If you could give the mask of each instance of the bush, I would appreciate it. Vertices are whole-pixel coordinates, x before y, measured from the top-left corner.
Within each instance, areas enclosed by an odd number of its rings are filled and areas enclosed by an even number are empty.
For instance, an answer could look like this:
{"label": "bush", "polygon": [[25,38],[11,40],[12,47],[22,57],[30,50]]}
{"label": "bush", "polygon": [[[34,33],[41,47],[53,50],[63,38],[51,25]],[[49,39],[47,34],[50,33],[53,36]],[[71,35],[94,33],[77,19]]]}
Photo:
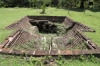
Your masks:
{"label": "bush", "polygon": [[100,4],[98,3],[94,3],[94,9],[100,9]]}
{"label": "bush", "polygon": [[1,0],[0,1],[0,7],[4,7],[4,2]]}

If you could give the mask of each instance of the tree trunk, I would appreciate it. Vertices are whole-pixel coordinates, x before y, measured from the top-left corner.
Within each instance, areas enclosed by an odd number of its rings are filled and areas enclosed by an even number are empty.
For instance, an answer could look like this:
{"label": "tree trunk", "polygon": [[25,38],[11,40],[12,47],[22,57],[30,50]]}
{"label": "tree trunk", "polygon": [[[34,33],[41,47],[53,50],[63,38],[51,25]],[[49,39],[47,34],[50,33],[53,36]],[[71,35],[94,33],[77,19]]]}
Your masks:
{"label": "tree trunk", "polygon": [[80,4],[80,8],[84,8],[84,0],[81,0]]}

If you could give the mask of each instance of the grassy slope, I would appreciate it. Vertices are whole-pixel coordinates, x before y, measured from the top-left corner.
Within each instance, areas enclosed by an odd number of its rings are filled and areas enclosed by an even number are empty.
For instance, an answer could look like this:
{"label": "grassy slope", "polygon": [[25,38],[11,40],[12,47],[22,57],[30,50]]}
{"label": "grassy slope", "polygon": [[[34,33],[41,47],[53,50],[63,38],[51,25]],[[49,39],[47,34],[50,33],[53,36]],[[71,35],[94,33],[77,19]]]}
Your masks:
{"label": "grassy slope", "polygon": [[[100,34],[100,23],[99,25],[100,17],[100,12],[94,12],[87,10],[86,10],[85,14],[82,12],[74,11],[70,11],[70,14],[68,14],[68,10],[62,9],[51,8],[47,8],[46,10],[46,14],[44,15],[50,15],[63,16],[67,16],[74,20],[75,21],[81,22],[82,23],[96,30],[96,33],[85,33],[90,39],[91,37],[93,41],[100,46],[100,36],[99,38]],[[8,31],[4,30],[5,27],[10,24],[18,20],[27,15],[41,15],[39,14],[41,11],[41,9],[36,9],[20,8],[0,8],[0,42],[2,42],[6,36],[7,36],[13,31]],[[29,64],[25,62],[22,62],[22,63],[18,65],[16,63],[19,63],[20,61],[19,62],[18,59],[13,58],[9,60],[11,60],[10,62],[7,58],[7,60],[4,58],[5,59],[1,58],[0,59],[0,65],[5,66],[8,64],[11,66],[13,64],[11,63],[16,64],[16,66],[20,66],[19,65],[22,66],[22,64]],[[77,63],[71,62],[73,63],[68,63],[69,66],[73,66],[75,64],[80,64],[76,66],[100,66],[97,64],[95,64],[91,62],[85,63],[87,62],[82,62],[80,63],[80,61],[74,61]],[[18,62],[13,62],[16,61],[18,61]]]}

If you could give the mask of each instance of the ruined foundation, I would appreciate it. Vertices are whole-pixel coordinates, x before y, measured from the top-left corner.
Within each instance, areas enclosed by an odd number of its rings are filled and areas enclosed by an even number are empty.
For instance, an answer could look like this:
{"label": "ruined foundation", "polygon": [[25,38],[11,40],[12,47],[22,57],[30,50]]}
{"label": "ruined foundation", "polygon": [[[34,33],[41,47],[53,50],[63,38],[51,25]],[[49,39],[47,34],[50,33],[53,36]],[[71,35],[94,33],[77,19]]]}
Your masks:
{"label": "ruined foundation", "polygon": [[72,20],[65,16],[25,16],[25,17],[18,21],[6,27],[7,30],[12,29],[16,31],[13,33],[3,41],[0,45],[0,53],[11,54],[18,55],[22,55],[20,54],[27,53],[25,54],[35,56],[48,55],[73,55],[90,54],[100,54],[100,48],[88,38],[81,32],[95,32],[94,30],[78,22],[76,22]]}

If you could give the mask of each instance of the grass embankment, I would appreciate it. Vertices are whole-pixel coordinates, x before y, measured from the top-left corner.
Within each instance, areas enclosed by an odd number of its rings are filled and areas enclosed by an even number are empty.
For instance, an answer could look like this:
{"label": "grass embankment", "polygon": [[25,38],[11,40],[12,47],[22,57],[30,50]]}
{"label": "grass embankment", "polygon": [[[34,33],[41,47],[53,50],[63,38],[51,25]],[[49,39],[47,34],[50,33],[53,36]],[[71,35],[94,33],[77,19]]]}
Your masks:
{"label": "grass embankment", "polygon": [[[94,29],[95,30],[97,31],[94,33],[85,33],[90,39],[91,37],[93,41],[99,46],[100,46],[100,22],[99,24],[100,18],[100,12],[98,11],[93,12],[92,10],[85,10],[85,15],[84,12],[81,10],[75,9],[70,11],[68,15],[68,10],[64,9],[48,8],[46,10],[46,14],[41,14],[44,15],[59,16],[67,16],[75,21],[81,22],[81,23]],[[9,35],[12,31],[8,31],[3,29],[8,25],[9,25],[14,22],[18,20],[27,15],[42,15],[39,13],[43,10],[40,9],[22,8],[0,8],[0,44],[5,38],[5,37]],[[6,56],[8,57],[1,57],[4,55],[0,55],[0,66],[35,66],[34,63],[35,62],[33,57],[33,61],[31,62],[27,62],[26,60],[22,59],[19,57],[12,57]],[[94,62],[86,60],[82,61],[78,60],[74,60],[70,59],[72,60],[67,61],[69,60],[64,61],[65,63],[66,61],[65,65],[63,62],[63,60],[57,60],[56,63],[60,66],[100,66],[100,63],[98,62]],[[95,61],[97,60],[94,60],[92,57],[93,61]],[[40,61],[39,64],[41,64]]]}

